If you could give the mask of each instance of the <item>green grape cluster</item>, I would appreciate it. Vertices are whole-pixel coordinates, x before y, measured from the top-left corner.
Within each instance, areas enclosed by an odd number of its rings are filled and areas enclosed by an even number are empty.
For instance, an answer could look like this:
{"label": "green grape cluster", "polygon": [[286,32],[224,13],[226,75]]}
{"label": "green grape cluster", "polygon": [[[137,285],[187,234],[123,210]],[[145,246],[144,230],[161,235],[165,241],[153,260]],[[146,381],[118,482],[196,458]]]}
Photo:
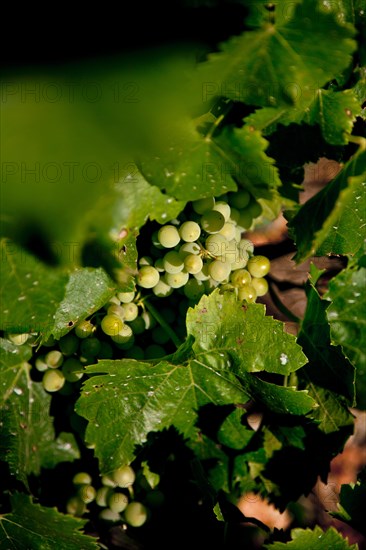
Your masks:
{"label": "green grape cluster", "polygon": [[136,282],[139,287],[150,291],[159,298],[168,297],[177,289],[191,302],[197,302],[203,294],[208,294],[221,284],[236,291],[238,299],[253,302],[268,291],[268,285],[264,277],[268,274],[270,267],[269,260],[263,256],[255,256],[252,242],[242,237],[243,233],[252,223],[253,218],[260,214],[261,207],[246,190],[235,192],[216,200],[213,196],[192,202],[179,218],[159,227],[152,236],[152,244],[149,255],[140,256]]}
{"label": "green grape cluster", "polygon": [[[128,465],[124,465],[117,469],[107,476],[102,476],[98,483],[93,484],[92,476],[86,472],[78,472],[73,478],[73,484],[75,488],[75,493],[68,500],[66,504],[66,510],[69,514],[81,517],[90,512],[88,505],[94,506],[94,511],[100,519],[107,522],[120,523],[124,523],[132,527],[140,527],[148,520],[150,511],[146,504],[151,500],[151,493],[157,494],[157,491],[151,491],[151,487],[148,486],[149,491],[142,492],[139,486],[136,491],[144,495],[145,504],[135,498],[135,488],[136,475],[134,469]],[[147,481],[144,477],[145,486],[142,487],[146,489]]]}

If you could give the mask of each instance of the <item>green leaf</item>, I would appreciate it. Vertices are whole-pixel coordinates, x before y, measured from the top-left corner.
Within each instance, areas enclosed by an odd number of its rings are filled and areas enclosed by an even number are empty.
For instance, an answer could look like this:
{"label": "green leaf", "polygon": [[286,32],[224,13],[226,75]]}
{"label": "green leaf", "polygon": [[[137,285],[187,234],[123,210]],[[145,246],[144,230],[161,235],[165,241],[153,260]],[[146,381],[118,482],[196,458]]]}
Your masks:
{"label": "green leaf", "polygon": [[[23,360],[20,356],[27,357],[21,350],[24,346],[14,346],[1,338],[0,345],[0,372],[2,381],[5,386],[0,409],[0,414],[2,425],[2,435],[0,447],[0,455],[2,459],[8,462],[11,473],[27,485],[27,475],[33,473],[38,475],[42,467],[52,467],[61,461],[72,461],[80,456],[74,437],[70,434],[61,434],[55,441],[55,433],[53,425],[53,420],[49,413],[51,397],[43,388],[41,383],[33,381],[30,376],[30,364]],[[15,364],[14,359],[17,355],[19,363]],[[21,348],[18,353],[16,348]]]}
{"label": "green leaf", "polygon": [[341,486],[340,497],[339,496],[340,501],[338,505],[338,510],[330,512],[331,515],[347,523],[361,533],[366,534],[363,510],[363,506],[366,498],[366,484],[364,479],[360,479],[356,484],[344,485]]}
{"label": "green leaf", "polygon": [[309,382],[307,386],[310,395],[318,405],[309,416],[313,419],[319,422],[319,429],[325,433],[330,433],[338,431],[342,426],[352,426],[354,422],[353,416],[349,411],[347,405],[341,397],[333,392]]}
{"label": "green leaf", "polygon": [[366,150],[361,150],[347,163],[339,174],[318,193],[304,204],[290,221],[288,225],[291,235],[296,243],[298,251],[295,256],[296,262],[300,263],[312,255],[339,254],[356,254],[363,244],[366,234],[366,199],[364,190],[366,183]]}
{"label": "green leaf", "polygon": [[334,392],[345,397],[350,404],[354,402],[355,392],[354,382],[355,376],[355,370],[348,360],[344,357],[340,346],[332,346],[330,340],[330,329],[326,315],[326,311],[329,306],[329,302],[322,300],[314,286],[309,281],[305,288],[307,296],[307,306],[298,337],[298,342],[303,348],[309,360],[309,364],[304,367],[299,373],[300,378],[305,382],[306,388],[309,384],[313,384]]}
{"label": "green leaf", "polygon": [[187,317],[187,326],[188,334],[192,334],[196,338],[192,349],[198,357],[203,356],[205,362],[209,362],[213,354],[225,354],[239,362],[241,371],[254,372],[263,371],[285,375],[295,371],[305,364],[306,358],[297,343],[295,337],[285,332],[283,323],[265,315],[265,306],[258,304],[251,304],[245,305],[236,299],[235,294],[228,292],[221,294],[219,290],[215,290],[212,294],[203,297],[195,307],[188,310]]}
{"label": "green leaf", "polygon": [[346,539],[344,539],[332,526],[325,532],[317,525],[313,530],[309,529],[292,529],[291,534],[292,540],[287,543],[277,542],[270,544],[265,544],[264,547],[270,550],[328,550],[331,548],[333,550],[357,550],[357,544],[349,545]]}
{"label": "green leaf", "polygon": [[13,548],[29,548],[47,550],[54,550],[56,544],[59,550],[97,550],[98,546],[95,539],[80,532],[86,523],[84,520],[59,513],[55,508],[49,508],[33,503],[30,497],[21,493],[15,493],[11,498],[12,512],[0,516],[0,550],[6,550]]}
{"label": "green leaf", "polygon": [[[356,45],[352,39],[355,33],[354,29],[351,25],[338,23],[333,14],[320,10],[316,1],[308,1],[296,6],[291,19],[283,19],[277,24],[267,23],[259,30],[244,33],[240,36],[235,36],[222,45],[222,52],[210,54],[209,61],[201,65],[201,77],[204,83],[203,91],[204,99],[211,99],[213,95],[220,95],[252,105],[275,106],[286,104],[310,104],[313,93],[349,65],[351,61],[351,55]],[[332,63],[329,63],[329,51],[332,51]]]}
{"label": "green leaf", "polygon": [[79,321],[84,319],[102,307],[115,292],[116,287],[103,269],[83,268],[72,272],[66,285],[64,298],[58,306],[55,312],[54,321],[48,331],[43,332],[43,339],[46,340],[52,334],[57,340],[70,331],[73,326]]}
{"label": "green leaf", "polygon": [[152,489],[153,489],[158,486],[158,485],[160,481],[160,475],[150,470],[149,466],[147,461],[143,461],[145,462],[142,462],[142,472],[148,483]]}
{"label": "green leaf", "polygon": [[95,445],[95,452],[100,461],[101,471],[107,474],[123,464],[131,462],[135,455],[135,446],[146,442],[148,433],[162,430],[174,425],[185,438],[194,438],[196,433],[195,425],[198,408],[208,403],[219,405],[246,402],[247,396],[234,375],[228,370],[219,371],[196,360],[192,360],[185,366],[176,366],[163,361],[154,366],[129,359],[110,361],[100,361],[98,365],[87,367],[88,375],[99,374],[99,376],[93,376],[83,384],[83,391],[76,405],[76,412],[90,421],[86,431],[86,440]]}
{"label": "green leaf", "polygon": [[67,279],[67,274],[51,268],[23,250],[8,239],[1,239],[1,246],[2,261],[0,267],[0,278],[1,282],[0,291],[0,328],[7,331],[17,333],[36,332],[48,330],[53,323],[53,316],[58,305],[62,300]]}
{"label": "green leaf", "polygon": [[344,354],[350,361],[356,370],[356,382],[357,406],[364,409],[366,408],[366,355],[364,344],[366,340],[366,315],[365,311],[366,295],[366,268],[360,268],[359,270],[347,269],[341,272],[329,282],[329,288],[325,298],[332,301],[327,310],[327,317],[330,324],[330,334],[333,345],[341,345]]}
{"label": "green leaf", "polygon": [[233,449],[239,450],[244,448],[252,438],[255,432],[242,424],[241,420],[243,416],[243,410],[237,407],[233,412],[229,414],[222,424],[218,432],[218,438],[219,442]]}
{"label": "green leaf", "polygon": [[319,89],[315,91],[314,98],[310,104],[304,108],[264,108],[257,111],[246,119],[246,123],[258,130],[265,130],[264,134],[267,135],[274,132],[278,124],[288,125],[292,123],[313,125],[318,124],[325,140],[332,145],[340,145],[347,144],[356,118],[361,112],[360,104],[354,91],[350,89],[339,92],[328,90]]}

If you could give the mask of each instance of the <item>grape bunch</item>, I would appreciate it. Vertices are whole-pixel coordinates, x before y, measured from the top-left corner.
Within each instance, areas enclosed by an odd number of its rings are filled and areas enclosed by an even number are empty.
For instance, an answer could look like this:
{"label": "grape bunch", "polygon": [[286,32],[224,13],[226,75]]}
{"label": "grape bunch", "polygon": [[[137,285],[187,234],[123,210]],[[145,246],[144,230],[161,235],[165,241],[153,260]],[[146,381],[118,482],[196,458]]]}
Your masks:
{"label": "grape bunch", "polygon": [[[132,527],[141,527],[149,519],[150,513],[149,505],[153,508],[163,504],[164,495],[157,489],[155,484],[151,485],[141,471],[137,477],[133,468],[127,464],[117,469],[108,476],[103,476],[94,485],[91,475],[86,472],[79,472],[73,476],[73,484],[75,488],[75,494],[68,499],[66,506],[67,513],[80,517],[91,512],[96,513],[100,519],[106,522],[124,523]],[[137,491],[143,502],[134,498]],[[93,509],[87,509],[89,504]],[[154,474],[155,478],[159,476]],[[95,487],[98,483],[99,487]]]}
{"label": "grape bunch", "polygon": [[[169,297],[175,290],[180,290],[189,301],[197,302],[203,294],[208,294],[220,285],[235,291],[239,300],[253,302],[268,291],[268,285],[265,276],[269,273],[270,263],[267,257],[254,255],[254,248],[252,242],[242,237],[243,232],[250,226],[254,215],[261,212],[253,207],[249,193],[243,190],[223,197],[227,200],[215,200],[214,196],[192,202],[179,218],[159,227],[153,234],[150,255],[142,255],[139,259],[139,266],[136,282],[140,288],[150,291],[159,298]],[[255,200],[254,205],[261,206]]]}

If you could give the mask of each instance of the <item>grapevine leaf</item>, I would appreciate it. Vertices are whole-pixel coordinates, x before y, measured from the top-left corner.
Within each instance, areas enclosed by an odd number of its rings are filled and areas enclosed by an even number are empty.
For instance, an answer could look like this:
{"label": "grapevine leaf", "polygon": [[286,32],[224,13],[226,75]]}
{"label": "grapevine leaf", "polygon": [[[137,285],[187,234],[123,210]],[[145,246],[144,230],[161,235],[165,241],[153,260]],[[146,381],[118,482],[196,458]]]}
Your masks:
{"label": "grapevine leaf", "polygon": [[241,423],[243,412],[241,409],[237,408],[225,419],[218,432],[218,438],[219,442],[233,449],[242,449],[249,443],[255,432]]}
{"label": "grapevine leaf", "polygon": [[357,154],[346,164],[341,172],[324,188],[302,206],[289,223],[290,232],[296,243],[298,251],[295,257],[296,261],[300,263],[312,255],[339,254],[356,254],[361,247],[365,238],[366,229],[366,200],[364,190],[366,183],[365,177],[366,171],[366,150]]}
{"label": "grapevine leaf", "polygon": [[2,386],[2,394],[0,404],[0,409],[11,395],[15,388],[19,377],[21,373],[21,369],[24,363],[30,359],[32,355],[32,348],[27,345],[18,346],[0,337],[0,363]]}
{"label": "grapevine leaf", "polygon": [[17,333],[36,332],[46,330],[53,324],[53,315],[58,304],[62,300],[67,279],[67,275],[44,265],[43,263],[7,239],[1,239],[1,246],[2,261],[0,267],[0,278],[2,282],[0,289],[0,328],[7,331]]}
{"label": "grapevine leaf", "polygon": [[349,89],[339,92],[328,90],[318,89],[315,93],[313,101],[305,109],[293,108],[264,108],[257,111],[246,119],[247,124],[258,130],[264,130],[265,135],[273,133],[279,123],[285,125],[293,123],[299,124],[304,123],[311,125],[319,124],[324,138],[329,143],[333,145],[340,145],[347,144],[356,118],[361,112],[360,104],[354,91]]}
{"label": "grapevine leaf", "polygon": [[325,433],[331,433],[339,430],[343,426],[353,426],[353,418],[347,407],[347,404],[335,393],[314,384],[310,382],[307,387],[310,395],[319,406],[313,410],[309,416],[313,419],[319,422],[318,428]]}
{"label": "grapevine leaf", "polygon": [[351,525],[355,529],[361,533],[366,534],[363,510],[363,505],[366,498],[366,485],[365,480],[358,480],[356,484],[348,485],[342,485],[339,499],[338,510],[330,512],[331,515]]}
{"label": "grapevine leaf", "polygon": [[90,375],[98,373],[83,384],[83,392],[76,405],[76,411],[89,421],[86,433],[86,440],[95,445],[96,453],[100,461],[101,471],[107,473],[123,464],[128,463],[134,458],[135,446],[146,441],[148,433],[173,426],[186,438],[195,437],[196,430],[195,425],[198,408],[209,402],[218,405],[246,402],[248,398],[235,377],[229,370],[217,371],[197,360],[192,360],[185,366],[175,366],[163,360],[154,366],[136,361],[125,359],[112,361],[101,361],[96,365],[87,367],[87,371]]}
{"label": "grapevine leaf", "polygon": [[188,334],[192,334],[195,338],[193,349],[197,356],[205,355],[205,362],[210,361],[210,355],[217,353],[226,354],[239,362],[242,371],[253,372],[265,371],[285,375],[297,370],[305,364],[306,358],[293,336],[285,332],[283,323],[265,315],[265,307],[260,304],[251,304],[245,305],[237,300],[234,294],[229,292],[222,294],[216,289],[210,296],[203,296],[199,303],[195,307],[188,310],[187,317],[187,326]]}
{"label": "grapevine leaf", "polygon": [[49,330],[43,333],[44,341],[52,334],[57,340],[68,332],[79,321],[84,319],[102,307],[115,292],[115,287],[103,269],[83,268],[72,272],[66,285],[64,298],[58,306],[56,310],[53,323]]}
{"label": "grapevine leaf", "polygon": [[366,339],[366,319],[365,314],[366,292],[366,268],[361,268],[358,270],[346,269],[341,272],[329,282],[329,289],[324,298],[332,300],[327,310],[327,315],[330,326],[330,334],[333,345],[341,345],[345,355],[356,369],[356,382],[357,404],[359,408],[366,408],[366,401],[365,397],[366,393],[366,352],[364,348],[364,343]]}
{"label": "grapevine leaf", "polygon": [[355,396],[355,370],[348,360],[344,357],[340,346],[334,346],[330,345],[330,328],[326,316],[326,311],[329,306],[329,302],[321,299],[317,291],[311,282],[308,282],[305,288],[307,296],[307,306],[298,337],[298,342],[303,348],[309,360],[309,364],[302,369],[299,374],[300,378],[305,381],[305,385],[314,384],[343,396],[352,404]]}
{"label": "grapevine leaf", "polygon": [[309,550],[310,548],[313,550],[327,550],[331,548],[335,550],[357,550],[357,544],[349,545],[346,539],[331,526],[325,533],[318,525],[313,530],[309,529],[292,529],[291,534],[292,540],[287,543],[277,542],[270,544],[265,544],[264,547],[269,550]]}
{"label": "grapevine leaf", "polygon": [[6,550],[13,548],[41,548],[45,550],[54,550],[56,541],[59,550],[97,550],[98,546],[95,539],[80,532],[87,521],[59,513],[55,508],[48,508],[32,502],[31,497],[21,493],[15,493],[11,498],[12,512],[0,516],[0,550]]}
{"label": "grapevine leaf", "polygon": [[[205,96],[221,95],[253,105],[276,106],[283,104],[308,104],[312,98],[313,91],[321,87],[349,65],[356,44],[352,39],[355,31],[351,25],[337,22],[334,15],[320,10],[316,1],[310,1],[296,6],[290,19],[283,19],[278,24],[266,23],[262,29],[244,33],[240,36],[235,36],[222,45],[222,52],[211,54],[208,61],[201,66],[201,77],[204,83]],[[329,51],[332,51],[332,63],[329,63]],[[222,75],[221,81],[217,83],[217,75]]]}
{"label": "grapevine leaf", "polygon": [[[9,463],[10,472],[27,485],[27,475],[33,473],[38,475],[42,466],[50,467],[62,461],[72,461],[80,456],[74,437],[70,434],[61,434],[55,441],[55,434],[52,419],[49,415],[51,397],[45,391],[40,383],[32,380],[29,373],[30,364],[20,359],[18,364],[14,363],[18,346],[9,343],[1,338],[0,347],[1,357],[0,368],[1,378],[5,386],[1,405],[2,437],[0,447],[0,457]],[[25,357],[24,351],[18,351]],[[26,347],[20,345],[20,350]]]}

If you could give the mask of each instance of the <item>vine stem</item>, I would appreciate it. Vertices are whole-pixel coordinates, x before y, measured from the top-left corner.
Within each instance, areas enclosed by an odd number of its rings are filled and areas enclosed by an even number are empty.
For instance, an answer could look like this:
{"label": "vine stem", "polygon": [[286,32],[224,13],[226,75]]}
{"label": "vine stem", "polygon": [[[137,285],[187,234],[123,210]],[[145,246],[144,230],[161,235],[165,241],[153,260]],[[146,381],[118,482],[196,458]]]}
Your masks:
{"label": "vine stem", "polygon": [[170,326],[151,303],[147,300],[144,300],[144,304],[149,311],[155,319],[165,331],[166,331],[170,338],[176,346],[177,348],[181,345],[181,341],[180,340],[174,331]]}
{"label": "vine stem", "polygon": [[362,151],[366,150],[366,138],[359,136],[350,135],[348,138],[349,142],[354,143],[358,145]]}
{"label": "vine stem", "polygon": [[282,302],[277,295],[273,288],[271,284],[269,284],[269,293],[276,307],[292,321],[298,323],[300,322],[300,319],[291,312]]}

